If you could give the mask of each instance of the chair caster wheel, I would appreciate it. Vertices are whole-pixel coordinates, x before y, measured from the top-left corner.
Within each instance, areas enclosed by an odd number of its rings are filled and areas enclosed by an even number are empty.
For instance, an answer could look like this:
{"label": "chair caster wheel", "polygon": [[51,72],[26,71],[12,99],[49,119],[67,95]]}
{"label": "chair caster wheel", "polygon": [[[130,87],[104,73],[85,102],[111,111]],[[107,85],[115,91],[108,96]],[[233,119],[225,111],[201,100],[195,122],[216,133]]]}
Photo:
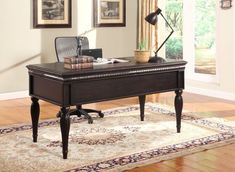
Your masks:
{"label": "chair caster wheel", "polygon": [[100,118],[103,118],[104,116],[104,115],[101,111],[99,114]]}
{"label": "chair caster wheel", "polygon": [[93,123],[93,119],[91,118],[89,119],[88,120],[88,124],[92,124]]}

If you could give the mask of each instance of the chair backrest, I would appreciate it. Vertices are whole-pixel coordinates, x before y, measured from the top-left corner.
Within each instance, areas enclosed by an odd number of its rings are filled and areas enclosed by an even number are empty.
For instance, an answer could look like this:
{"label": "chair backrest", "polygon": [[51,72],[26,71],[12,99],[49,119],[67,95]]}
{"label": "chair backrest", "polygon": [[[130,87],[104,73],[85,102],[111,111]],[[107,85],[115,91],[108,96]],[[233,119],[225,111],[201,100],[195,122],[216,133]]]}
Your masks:
{"label": "chair backrest", "polygon": [[89,42],[87,37],[59,37],[55,38],[55,49],[57,57],[57,59],[59,62],[63,62],[65,57],[77,56],[78,54],[78,47],[79,41],[81,44],[81,48],[84,49],[89,49]]}

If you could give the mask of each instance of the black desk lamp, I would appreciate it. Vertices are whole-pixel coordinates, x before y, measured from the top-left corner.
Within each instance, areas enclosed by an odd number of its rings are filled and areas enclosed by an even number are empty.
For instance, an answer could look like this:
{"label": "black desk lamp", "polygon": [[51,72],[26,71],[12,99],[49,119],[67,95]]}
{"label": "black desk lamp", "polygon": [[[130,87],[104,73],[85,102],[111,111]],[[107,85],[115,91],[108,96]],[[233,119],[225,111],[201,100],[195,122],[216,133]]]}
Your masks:
{"label": "black desk lamp", "polygon": [[160,14],[163,18],[169,27],[170,27],[171,31],[170,33],[164,41],[155,52],[155,56],[150,58],[149,62],[154,63],[158,63],[165,62],[165,59],[162,58],[157,56],[158,51],[160,50],[165,43],[170,37],[173,33],[174,31],[172,27],[171,27],[169,23],[166,19],[161,12],[162,11],[159,7],[156,11],[151,13],[147,16],[145,18],[146,21],[151,24],[154,25],[158,22],[158,15]]}

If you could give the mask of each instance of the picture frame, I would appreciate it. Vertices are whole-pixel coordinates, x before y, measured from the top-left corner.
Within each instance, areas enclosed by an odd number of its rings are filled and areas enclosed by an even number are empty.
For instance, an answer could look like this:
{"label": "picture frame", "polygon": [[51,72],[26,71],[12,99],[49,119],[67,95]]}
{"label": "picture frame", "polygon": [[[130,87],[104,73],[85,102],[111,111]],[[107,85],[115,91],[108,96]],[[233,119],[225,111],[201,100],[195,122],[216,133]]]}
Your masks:
{"label": "picture frame", "polygon": [[72,15],[71,17],[72,10],[71,6],[72,8],[71,0],[33,0],[33,27],[36,28],[71,28],[72,24],[71,19],[72,21]]}
{"label": "picture frame", "polygon": [[94,27],[125,27],[126,25],[126,0],[93,0],[94,16]]}
{"label": "picture frame", "polygon": [[232,6],[232,0],[222,0],[220,1],[221,3],[221,8],[224,9],[230,9]]}

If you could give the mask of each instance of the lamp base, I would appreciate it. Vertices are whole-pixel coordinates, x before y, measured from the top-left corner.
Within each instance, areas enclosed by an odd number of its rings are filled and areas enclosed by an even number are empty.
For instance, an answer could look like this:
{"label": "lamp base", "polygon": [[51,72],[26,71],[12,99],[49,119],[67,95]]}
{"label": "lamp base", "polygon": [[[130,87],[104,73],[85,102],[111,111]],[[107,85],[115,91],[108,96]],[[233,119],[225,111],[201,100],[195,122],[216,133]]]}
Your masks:
{"label": "lamp base", "polygon": [[153,56],[155,57],[150,57],[149,61],[147,62],[152,63],[163,63],[167,61],[163,58],[161,57]]}

